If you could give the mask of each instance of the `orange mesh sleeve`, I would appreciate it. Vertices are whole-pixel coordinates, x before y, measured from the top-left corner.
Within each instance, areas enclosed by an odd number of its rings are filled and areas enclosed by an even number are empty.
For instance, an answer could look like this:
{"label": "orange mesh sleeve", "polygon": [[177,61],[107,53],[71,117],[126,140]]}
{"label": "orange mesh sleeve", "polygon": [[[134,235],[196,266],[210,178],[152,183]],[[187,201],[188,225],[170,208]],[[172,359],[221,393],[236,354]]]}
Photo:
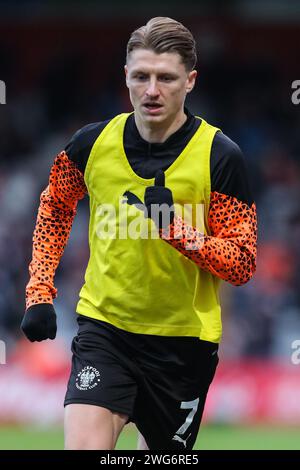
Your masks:
{"label": "orange mesh sleeve", "polygon": [[175,216],[173,223],[168,229],[161,231],[161,237],[184,255],[194,262],[202,269],[236,286],[242,285],[249,281],[256,269],[257,220],[255,203],[250,207],[245,203],[238,200],[234,197],[225,195],[217,192],[212,192],[209,211],[209,219],[210,235],[205,235],[194,228],[186,224],[181,217]]}
{"label": "orange mesh sleeve", "polygon": [[74,162],[69,159],[65,152],[61,152],[55,159],[50,174],[49,184],[41,195],[36,224],[33,236],[33,245],[32,260],[29,267],[30,280],[26,287],[26,309],[34,304],[45,303],[52,303],[57,294],[57,290],[54,286],[54,275],[69,237],[74,217],[75,217],[78,200],[83,198],[87,191],[83,175],[77,168]]}

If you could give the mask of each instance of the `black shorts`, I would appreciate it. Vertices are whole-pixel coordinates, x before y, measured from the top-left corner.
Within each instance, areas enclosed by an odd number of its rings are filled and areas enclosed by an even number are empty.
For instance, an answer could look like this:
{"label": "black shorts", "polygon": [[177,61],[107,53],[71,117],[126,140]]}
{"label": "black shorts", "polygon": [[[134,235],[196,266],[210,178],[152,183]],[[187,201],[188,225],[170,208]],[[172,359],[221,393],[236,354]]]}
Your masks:
{"label": "black shorts", "polygon": [[80,403],[97,405],[128,416],[130,421],[134,422],[144,437],[149,449],[160,450],[172,449],[177,450],[192,449],[196,439],[209,386],[214,376],[218,360],[218,345],[192,337],[171,337],[136,334],[119,329],[107,323],[78,315],[79,330],[72,343],[72,368],[64,404]]}

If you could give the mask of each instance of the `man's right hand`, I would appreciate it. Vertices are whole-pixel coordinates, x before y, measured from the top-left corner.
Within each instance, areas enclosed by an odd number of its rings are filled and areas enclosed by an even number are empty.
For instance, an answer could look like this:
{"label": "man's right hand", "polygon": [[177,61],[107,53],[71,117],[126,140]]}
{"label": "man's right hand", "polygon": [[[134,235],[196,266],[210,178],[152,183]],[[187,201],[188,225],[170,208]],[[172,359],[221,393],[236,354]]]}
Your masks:
{"label": "man's right hand", "polygon": [[36,341],[40,341],[48,339],[54,339],[56,335],[57,328],[56,319],[56,314],[54,308],[52,304],[34,304],[26,310],[26,311],[21,324],[21,329],[27,338],[32,342]]}

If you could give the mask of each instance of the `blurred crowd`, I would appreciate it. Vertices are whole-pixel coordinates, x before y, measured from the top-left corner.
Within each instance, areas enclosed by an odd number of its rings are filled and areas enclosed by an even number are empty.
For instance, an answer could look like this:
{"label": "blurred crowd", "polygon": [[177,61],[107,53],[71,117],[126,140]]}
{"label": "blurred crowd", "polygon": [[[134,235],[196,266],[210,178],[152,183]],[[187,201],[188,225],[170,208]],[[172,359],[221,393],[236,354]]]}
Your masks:
{"label": "blurred crowd", "polygon": [[[199,62],[200,73],[197,86],[189,98],[188,106],[191,111],[219,127],[240,146],[246,158],[250,181],[258,211],[259,233],[257,274],[246,286],[234,287],[224,284],[222,288],[224,333],[222,355],[232,358],[252,356],[283,359],[290,357],[292,340],[300,339],[300,292],[299,288],[300,256],[300,167],[299,110],[291,102],[291,84],[283,73],[281,63],[262,57],[256,61],[251,54],[241,59],[225,60],[221,54],[214,53],[214,61],[205,56]],[[75,48],[45,52],[44,61],[30,79],[23,75],[17,50],[0,43],[1,79],[5,80],[7,88],[7,104],[0,107],[0,338],[6,341],[9,352],[13,353],[22,339],[19,327],[25,306],[24,296],[32,247],[32,236],[41,192],[47,185],[50,167],[56,154],[64,148],[74,132],[87,123],[108,119],[114,115],[131,109],[123,76],[124,53],[127,37],[122,42],[110,45],[113,50],[118,50],[112,61],[109,56],[105,59]],[[58,297],[55,302],[58,319],[59,336],[68,350],[75,327],[75,309],[88,258],[88,197],[79,203],[69,242],[56,275],[55,285],[58,289]]]}

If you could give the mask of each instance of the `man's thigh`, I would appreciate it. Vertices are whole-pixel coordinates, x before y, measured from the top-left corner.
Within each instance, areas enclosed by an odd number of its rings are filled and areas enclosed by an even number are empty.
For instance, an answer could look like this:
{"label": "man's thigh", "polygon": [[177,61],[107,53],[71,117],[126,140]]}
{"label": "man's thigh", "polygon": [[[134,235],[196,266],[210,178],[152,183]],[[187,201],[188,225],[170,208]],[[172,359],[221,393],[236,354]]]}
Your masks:
{"label": "man's thigh", "polygon": [[144,362],[143,371],[144,378],[143,383],[139,388],[135,407],[134,420],[139,430],[145,439],[149,449],[162,450],[172,449],[177,450],[192,449],[197,436],[209,387],[214,376],[218,361],[218,345],[206,342],[201,342],[195,338],[183,338],[182,347],[172,346],[166,349],[164,340],[160,358]]}
{"label": "man's thigh", "polygon": [[120,351],[117,346],[116,341],[104,331],[95,331],[87,329],[88,321],[86,321],[84,330],[80,328],[77,336],[73,339],[72,346],[72,366],[65,399],[64,405],[75,404],[86,404],[99,406],[120,414],[131,416],[132,414],[137,391],[136,381],[131,370],[130,359],[125,357],[124,350]]}
{"label": "man's thigh", "polygon": [[65,437],[65,450],[110,450],[114,449],[119,435],[128,419],[128,416],[113,412],[103,407],[86,404],[73,403],[66,406],[65,409],[64,431]]}

